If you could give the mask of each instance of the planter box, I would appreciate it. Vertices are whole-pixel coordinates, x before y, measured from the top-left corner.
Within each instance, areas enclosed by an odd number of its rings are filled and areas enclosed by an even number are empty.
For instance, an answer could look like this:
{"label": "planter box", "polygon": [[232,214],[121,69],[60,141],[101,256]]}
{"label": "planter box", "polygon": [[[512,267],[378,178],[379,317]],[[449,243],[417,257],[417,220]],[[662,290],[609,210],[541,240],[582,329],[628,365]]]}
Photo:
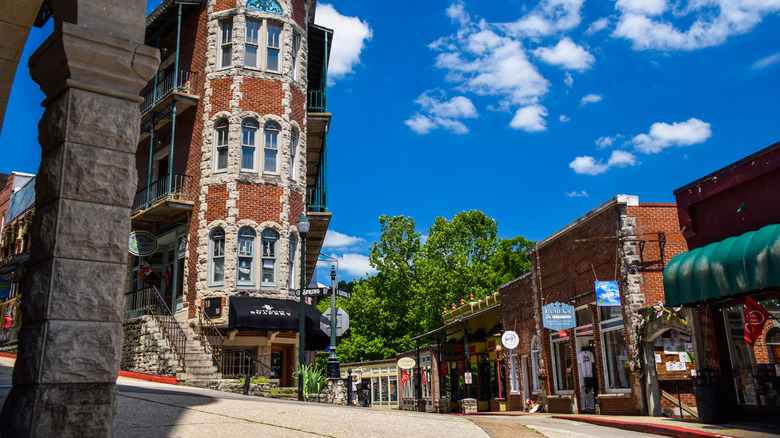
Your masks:
{"label": "planter box", "polygon": [[552,413],[558,413],[567,414],[572,413],[572,396],[547,396],[547,412]]}

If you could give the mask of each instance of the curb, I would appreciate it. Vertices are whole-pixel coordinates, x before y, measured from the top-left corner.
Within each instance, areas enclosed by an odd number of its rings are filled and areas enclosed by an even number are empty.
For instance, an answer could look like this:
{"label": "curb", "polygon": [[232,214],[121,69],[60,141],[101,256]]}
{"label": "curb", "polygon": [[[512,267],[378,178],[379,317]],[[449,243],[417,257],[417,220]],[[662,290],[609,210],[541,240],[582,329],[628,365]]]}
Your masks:
{"label": "curb", "polygon": [[[158,383],[171,384],[175,385],[179,383],[176,377],[167,377],[134,372],[125,371],[119,370],[119,376],[141,380],[149,381]],[[16,359],[18,354],[0,352],[0,357]]]}
{"label": "curb", "polygon": [[575,421],[579,421],[596,425],[621,429],[644,433],[660,435],[681,438],[735,438],[729,435],[717,434],[698,430],[682,428],[682,427],[644,423],[613,420],[589,417],[569,416],[556,416],[551,418]]}

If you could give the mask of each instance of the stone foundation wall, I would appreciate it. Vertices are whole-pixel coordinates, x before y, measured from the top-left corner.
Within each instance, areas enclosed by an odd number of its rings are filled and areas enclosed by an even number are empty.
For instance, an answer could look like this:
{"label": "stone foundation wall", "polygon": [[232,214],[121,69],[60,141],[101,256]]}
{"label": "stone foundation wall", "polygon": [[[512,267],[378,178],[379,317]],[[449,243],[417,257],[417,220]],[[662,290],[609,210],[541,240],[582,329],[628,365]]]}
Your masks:
{"label": "stone foundation wall", "polygon": [[121,370],[155,375],[164,376],[175,376],[178,366],[178,361],[156,322],[152,316],[143,316],[123,322],[124,339],[120,365]]}

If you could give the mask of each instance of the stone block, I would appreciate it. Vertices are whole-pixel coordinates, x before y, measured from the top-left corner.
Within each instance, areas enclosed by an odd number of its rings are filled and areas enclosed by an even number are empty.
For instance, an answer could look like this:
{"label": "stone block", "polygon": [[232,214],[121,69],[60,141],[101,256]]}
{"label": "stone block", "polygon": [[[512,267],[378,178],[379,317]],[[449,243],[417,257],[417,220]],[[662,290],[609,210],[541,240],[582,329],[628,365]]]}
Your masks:
{"label": "stone block", "polygon": [[42,161],[36,181],[37,202],[41,205],[45,205],[60,197],[117,206],[130,209],[137,184],[137,173],[133,170],[135,165],[135,155],[102,148],[87,146],[76,143],[64,143],[49,152]]}
{"label": "stone block", "polygon": [[476,414],[478,411],[478,403],[476,399],[470,398],[466,398],[459,401],[460,409],[461,413],[466,415],[469,414]]}
{"label": "stone block", "polygon": [[42,437],[78,438],[87,437],[113,437],[117,390],[114,382],[99,384],[66,384],[15,386],[7,397],[0,422],[0,436],[23,438]]}
{"label": "stone block", "polygon": [[25,323],[48,319],[86,321],[119,322],[122,320],[122,303],[124,298],[120,282],[126,271],[126,265],[58,258],[48,260],[31,266],[28,272],[25,295],[24,318]]}
{"label": "stone block", "polygon": [[31,254],[31,264],[53,257],[61,257],[79,260],[89,260],[120,264],[126,263],[126,256],[130,231],[130,220],[128,208],[97,204],[65,199],[61,199],[56,202],[44,206],[37,211],[32,223],[33,247]]}
{"label": "stone block", "polygon": [[24,343],[20,350],[14,370],[14,385],[26,385],[40,383],[54,384],[59,383],[112,383],[116,381],[121,352],[123,331],[121,322],[109,323],[49,320],[44,322],[25,323],[20,332],[20,346]]}

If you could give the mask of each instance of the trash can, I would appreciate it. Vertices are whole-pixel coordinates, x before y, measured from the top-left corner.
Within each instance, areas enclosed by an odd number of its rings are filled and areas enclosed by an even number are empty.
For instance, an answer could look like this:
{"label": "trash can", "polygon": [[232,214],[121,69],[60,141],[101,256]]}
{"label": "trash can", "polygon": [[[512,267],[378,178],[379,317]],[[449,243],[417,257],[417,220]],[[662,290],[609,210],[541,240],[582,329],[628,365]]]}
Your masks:
{"label": "trash can", "polygon": [[717,423],[723,423],[728,421],[726,410],[723,404],[723,397],[719,396],[720,374],[714,369],[705,368],[697,371],[696,376],[692,376],[693,389],[696,401],[699,420],[704,423],[714,424]]}

